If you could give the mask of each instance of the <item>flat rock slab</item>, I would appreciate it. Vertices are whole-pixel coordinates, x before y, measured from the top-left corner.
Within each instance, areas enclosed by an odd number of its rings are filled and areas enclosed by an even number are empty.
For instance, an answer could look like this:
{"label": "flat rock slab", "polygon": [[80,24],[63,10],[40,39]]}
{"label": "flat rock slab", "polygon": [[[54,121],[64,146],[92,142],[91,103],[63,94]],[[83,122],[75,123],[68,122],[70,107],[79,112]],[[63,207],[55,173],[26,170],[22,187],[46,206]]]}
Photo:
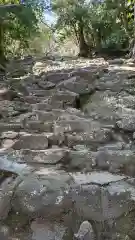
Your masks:
{"label": "flat rock slab", "polygon": [[101,139],[103,134],[104,135],[108,133],[108,136],[111,131],[112,130],[103,127],[98,121],[94,121],[90,118],[83,118],[75,116],[68,120],[63,119],[65,120],[56,121],[54,125],[54,131],[66,132],[73,133],[78,132],[76,133],[81,133],[81,132],[85,134],[86,133],[89,137],[89,139],[97,138]]}
{"label": "flat rock slab", "polygon": [[54,125],[50,122],[44,122],[36,120],[31,120],[29,121],[29,120],[24,123],[24,127],[27,131],[32,132],[50,132],[52,131],[52,127]]}
{"label": "flat rock slab", "polygon": [[58,73],[57,72],[53,73],[51,75],[51,73],[47,75],[46,79],[51,82],[55,84],[56,84],[63,80],[68,78],[70,75],[69,73],[64,73],[60,72]]}
{"label": "flat rock slab", "polygon": [[22,128],[22,125],[20,123],[14,122],[15,123],[11,122],[11,123],[0,122],[0,131],[1,133],[7,131],[13,131],[11,130],[19,132]]}
{"label": "flat rock slab", "polygon": [[73,77],[64,81],[61,82],[56,86],[60,89],[66,89],[72,92],[74,92],[78,94],[87,94],[92,92],[93,90],[93,86],[88,83],[89,82],[84,79],[78,76],[77,77]]}
{"label": "flat rock slab", "polygon": [[46,136],[35,134],[26,134],[28,135],[24,135],[20,137],[20,139],[16,142],[15,143],[13,147],[14,150],[27,149],[39,150],[43,150],[47,148],[48,146],[48,140]]}
{"label": "flat rock slab", "polygon": [[[102,221],[101,222],[105,221],[109,219],[116,219],[123,216],[125,214],[129,214],[131,210],[135,210],[134,200],[135,202],[135,189],[131,185],[126,182],[126,179],[122,179],[121,175],[117,180],[117,174],[116,177],[116,183],[115,181],[115,177],[110,177],[110,173],[108,181],[103,181],[99,179],[96,182],[95,175],[93,180],[90,177],[90,181],[87,179],[80,184],[80,183],[76,181],[76,185],[73,186],[71,192],[73,201],[75,202],[75,208],[79,216],[85,218],[83,219],[93,220],[98,222]],[[105,176],[109,175],[105,173]]]}
{"label": "flat rock slab", "polygon": [[56,147],[52,147],[54,148],[43,150],[22,150],[21,153],[20,159],[18,160],[19,162],[34,163],[41,163],[54,165],[60,162],[64,163],[65,162],[68,160],[68,154],[69,150],[61,148]]}
{"label": "flat rock slab", "polygon": [[18,175],[22,175],[25,174],[23,175],[27,174],[26,175],[32,172],[33,168],[29,166],[26,164],[21,164],[17,163],[17,162],[16,158],[11,155],[5,154],[1,154],[0,157],[0,169],[2,172],[6,172],[13,173]]}
{"label": "flat rock slab", "polygon": [[[74,147],[76,145],[81,145],[94,146],[94,144],[107,143],[111,138],[111,130],[109,129],[102,128],[98,129],[95,129],[91,130],[91,132],[86,131],[88,132],[75,133],[77,132],[72,133],[68,133],[64,136],[66,136],[66,143],[68,147]],[[62,130],[61,131],[62,133]]]}
{"label": "flat rock slab", "polygon": [[117,175],[112,174],[106,171],[102,171],[104,172],[94,172],[85,174],[77,173],[72,174],[72,175],[74,179],[75,183],[80,184],[97,184],[103,186],[103,185],[107,185],[113,182],[116,182],[122,180],[126,178],[125,176]]}

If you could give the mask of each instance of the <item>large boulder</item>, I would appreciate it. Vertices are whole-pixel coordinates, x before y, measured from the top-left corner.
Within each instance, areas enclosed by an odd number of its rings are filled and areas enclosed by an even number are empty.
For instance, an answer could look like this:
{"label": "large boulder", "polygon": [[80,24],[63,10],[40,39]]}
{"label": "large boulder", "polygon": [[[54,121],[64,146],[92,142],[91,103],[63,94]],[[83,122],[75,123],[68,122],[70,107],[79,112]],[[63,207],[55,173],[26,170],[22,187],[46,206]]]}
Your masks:
{"label": "large boulder", "polygon": [[48,219],[53,220],[55,216],[62,214],[63,211],[67,209],[68,212],[71,207],[72,207],[72,202],[68,195],[70,185],[73,181],[72,177],[67,173],[63,171],[58,171],[51,169],[44,168],[43,171],[39,170],[28,176],[22,177],[22,181],[21,182],[16,189],[14,196],[12,200],[12,205],[14,210],[20,212],[27,214],[29,217],[36,216],[41,216],[48,217]]}
{"label": "large boulder", "polygon": [[92,220],[98,222],[108,221],[111,219],[116,219],[121,217],[125,214],[129,214],[131,210],[135,210],[135,206],[134,197],[135,190],[126,180],[126,176],[116,175],[106,172],[94,172],[86,174],[77,173],[72,175],[74,179],[75,183],[73,186],[71,191],[72,197],[75,202],[75,207],[77,212],[79,216],[85,219]]}
{"label": "large boulder", "polygon": [[112,125],[116,123],[117,120],[119,120],[119,114],[117,110],[116,99],[116,93],[110,92],[109,90],[104,92],[100,91],[95,92],[91,97],[89,102],[86,103],[83,108],[84,112],[88,114],[91,117],[97,120],[104,122],[104,124]]}
{"label": "large boulder", "polygon": [[124,130],[125,131],[129,131],[134,132],[135,130],[135,112],[133,115],[129,115],[129,114],[122,116],[124,117],[120,120],[116,122],[118,123],[116,123],[119,128]]}
{"label": "large boulder", "polygon": [[63,81],[58,84],[57,87],[62,90],[65,89],[70,90],[68,91],[74,92],[78,94],[87,94],[92,92],[93,90],[93,85],[91,85],[87,82],[89,81],[87,81],[82,78],[78,76],[79,77],[73,77],[69,79]]}
{"label": "large boulder", "polygon": [[127,150],[109,149],[101,149],[101,150],[97,152],[96,160],[98,168],[101,169],[107,169],[111,172],[117,173],[118,172],[124,173],[128,175],[134,176],[135,172],[135,163],[134,158],[135,160],[135,154],[133,150]]}
{"label": "large boulder", "polygon": [[81,170],[90,171],[95,167],[96,163],[95,158],[96,160],[95,153],[90,151],[88,147],[81,145],[83,146],[78,145],[75,150],[71,150],[69,153],[69,156],[70,162],[67,162],[67,167],[71,170]]}
{"label": "large boulder", "polygon": [[134,108],[135,106],[135,102],[133,96],[130,95],[123,91],[119,93],[115,92],[111,92],[110,90],[105,90],[107,91],[98,91],[94,94],[92,96],[89,102],[87,102],[83,108],[83,109],[90,117],[104,123],[106,125],[114,125],[114,127],[117,121],[117,126],[122,129],[129,131],[133,131],[134,129],[134,120],[135,112]]}

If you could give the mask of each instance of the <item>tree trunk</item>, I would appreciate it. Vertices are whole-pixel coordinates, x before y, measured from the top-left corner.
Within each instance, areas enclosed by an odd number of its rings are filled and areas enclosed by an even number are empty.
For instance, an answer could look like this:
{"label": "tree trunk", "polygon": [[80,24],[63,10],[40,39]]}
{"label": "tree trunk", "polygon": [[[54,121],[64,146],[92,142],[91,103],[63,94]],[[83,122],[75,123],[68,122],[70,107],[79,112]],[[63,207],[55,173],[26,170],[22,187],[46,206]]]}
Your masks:
{"label": "tree trunk", "polygon": [[130,57],[131,57],[135,59],[135,3],[134,5],[134,38],[131,44],[131,50]]}
{"label": "tree trunk", "polygon": [[4,31],[2,21],[0,21],[0,65],[5,66],[5,63],[6,59],[4,55],[4,49],[3,42],[4,38],[3,40],[4,36]]}
{"label": "tree trunk", "polygon": [[78,30],[79,45],[79,52],[78,56],[83,57],[88,57],[89,55],[89,47],[85,40],[84,35],[83,28],[83,24],[81,23],[79,23]]}
{"label": "tree trunk", "polygon": [[135,59],[135,43],[132,50],[132,56],[131,57]]}

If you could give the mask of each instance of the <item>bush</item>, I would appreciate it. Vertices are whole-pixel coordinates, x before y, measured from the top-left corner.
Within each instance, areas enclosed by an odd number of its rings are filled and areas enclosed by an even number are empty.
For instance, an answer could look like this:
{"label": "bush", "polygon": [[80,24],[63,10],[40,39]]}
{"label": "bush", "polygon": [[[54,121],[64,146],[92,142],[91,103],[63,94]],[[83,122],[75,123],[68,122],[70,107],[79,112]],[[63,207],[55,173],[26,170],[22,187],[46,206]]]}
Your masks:
{"label": "bush", "polygon": [[127,48],[129,43],[129,38],[125,32],[124,30],[117,30],[116,32],[112,32],[111,35],[108,36],[104,42],[102,42],[102,48],[108,49],[108,51],[111,50],[122,50]]}

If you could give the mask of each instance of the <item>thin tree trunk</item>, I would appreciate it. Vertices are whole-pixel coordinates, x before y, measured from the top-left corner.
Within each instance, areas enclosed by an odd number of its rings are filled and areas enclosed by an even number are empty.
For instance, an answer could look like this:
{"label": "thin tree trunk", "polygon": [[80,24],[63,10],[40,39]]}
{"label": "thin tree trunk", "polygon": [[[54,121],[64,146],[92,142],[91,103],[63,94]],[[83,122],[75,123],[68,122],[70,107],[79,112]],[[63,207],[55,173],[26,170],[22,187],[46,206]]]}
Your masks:
{"label": "thin tree trunk", "polygon": [[6,59],[5,55],[4,54],[4,45],[3,47],[4,43],[3,45],[4,37],[4,27],[3,22],[0,18],[0,65],[1,65],[0,69],[3,70],[5,69],[2,69],[2,66],[5,67]]}
{"label": "thin tree trunk", "polygon": [[79,23],[78,30],[79,35],[78,33],[79,39],[79,56],[82,57],[88,57],[89,53],[89,47],[86,42],[84,36],[83,28],[83,24],[81,23]]}
{"label": "thin tree trunk", "polygon": [[134,4],[134,44],[132,52],[132,57],[135,58],[135,2]]}
{"label": "thin tree trunk", "polygon": [[4,56],[3,47],[3,26],[1,21],[0,24],[0,64]]}
{"label": "thin tree trunk", "polygon": [[134,5],[134,31],[133,29],[134,33],[133,36],[133,40],[132,40],[130,48],[131,50],[129,56],[130,57],[135,59],[135,2]]}
{"label": "thin tree trunk", "polygon": [[134,9],[134,25],[133,34],[133,38],[132,38],[130,43],[129,48],[130,51],[128,56],[130,57],[128,58],[132,58],[135,59],[135,2],[133,7]]}
{"label": "thin tree trunk", "polygon": [[126,2],[124,1],[121,2],[121,7],[119,8],[120,12],[119,10],[119,16],[121,20],[121,22],[122,22],[126,32],[128,35],[128,21],[126,9]]}

